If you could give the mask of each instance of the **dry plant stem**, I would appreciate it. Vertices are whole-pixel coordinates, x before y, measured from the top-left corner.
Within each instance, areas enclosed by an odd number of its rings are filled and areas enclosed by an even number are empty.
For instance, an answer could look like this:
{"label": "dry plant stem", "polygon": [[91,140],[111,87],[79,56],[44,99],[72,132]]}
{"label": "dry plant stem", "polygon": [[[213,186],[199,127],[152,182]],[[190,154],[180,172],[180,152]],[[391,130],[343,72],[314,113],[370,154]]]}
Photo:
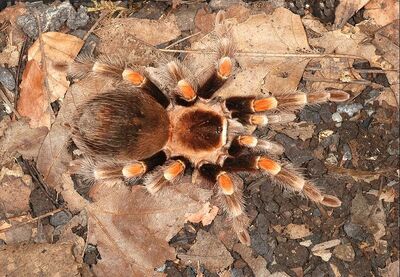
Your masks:
{"label": "dry plant stem", "polygon": [[[359,56],[352,55],[338,54],[312,54],[302,53],[304,54],[298,53],[274,53],[252,52],[243,52],[239,51],[234,54],[240,56],[245,56],[258,57],[267,58],[269,57],[274,58],[281,57],[286,58],[290,57],[309,58],[341,58],[356,59],[360,59],[364,60],[364,58]],[[200,49],[178,50],[162,48],[164,49],[157,49],[162,52],[180,53],[201,54],[216,54],[216,51],[212,51]]]}
{"label": "dry plant stem", "polygon": [[[389,72],[400,71],[397,69],[386,69],[388,70],[382,69],[357,69],[351,68],[352,71],[354,71],[358,73],[384,73]],[[305,70],[308,71],[317,71],[322,70],[322,68],[316,67],[306,67]],[[350,68],[346,68],[349,69],[351,69]]]}
{"label": "dry plant stem", "polygon": [[5,92],[5,89],[3,85],[1,83],[0,86],[0,97],[4,103],[6,103],[7,106],[10,107],[10,108],[15,115],[17,119],[20,119],[21,117],[17,110],[14,107],[14,106],[8,98]]}
{"label": "dry plant stem", "polygon": [[15,82],[15,98],[14,105],[15,109],[18,108],[16,107],[19,96],[19,82],[20,76],[23,60],[24,55],[26,50],[27,42],[28,44],[28,40],[26,37],[22,45],[19,55],[19,59],[16,73]]}
{"label": "dry plant stem", "polygon": [[320,78],[304,77],[304,80],[314,82],[318,82],[335,83],[340,83],[355,84],[359,84],[370,85],[371,83],[370,81],[364,80],[356,80],[345,82],[338,79],[330,79]]}
{"label": "dry plant stem", "polygon": [[[3,233],[13,228],[17,228],[26,224],[34,222],[52,215],[65,209],[63,208],[59,208],[57,209],[47,213],[31,219],[27,221],[14,225],[7,227],[3,229],[0,229],[0,233]],[[6,218],[6,220],[11,220],[18,219],[18,218],[26,216],[27,215],[23,215],[19,216],[10,218]]]}
{"label": "dry plant stem", "polygon": [[200,30],[199,32],[193,34],[185,37],[179,40],[164,48],[165,49],[169,49],[178,44],[184,41],[200,34],[201,34]]}
{"label": "dry plant stem", "polygon": [[41,54],[41,67],[45,76],[44,81],[44,88],[46,92],[48,101],[48,105],[50,105],[51,102],[50,97],[50,89],[47,77],[47,69],[46,56],[43,45],[44,45],[42,37],[42,33],[39,15],[37,14],[35,14],[35,18],[37,23],[39,36],[38,34],[39,42],[39,46]]}
{"label": "dry plant stem", "polygon": [[82,40],[85,41],[86,41],[88,37],[89,37],[91,33],[93,33],[95,29],[99,24],[109,13],[110,12],[103,12],[97,20],[85,35]]}

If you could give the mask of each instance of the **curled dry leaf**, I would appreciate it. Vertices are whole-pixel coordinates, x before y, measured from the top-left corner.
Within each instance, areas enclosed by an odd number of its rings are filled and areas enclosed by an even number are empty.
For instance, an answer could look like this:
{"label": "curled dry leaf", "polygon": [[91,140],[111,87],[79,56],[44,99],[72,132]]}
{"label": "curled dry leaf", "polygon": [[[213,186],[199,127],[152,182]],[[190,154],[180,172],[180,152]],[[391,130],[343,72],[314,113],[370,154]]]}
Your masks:
{"label": "curled dry leaf", "polygon": [[7,276],[79,276],[80,265],[75,260],[71,250],[73,248],[73,244],[69,243],[59,243],[55,244],[31,244],[15,246],[8,246],[4,249],[0,251],[0,266],[2,275]]}
{"label": "curled dry leaf", "polygon": [[[72,63],[79,52],[84,43],[84,41],[79,38],[72,35],[56,32],[48,32],[41,35],[41,39],[37,39],[28,51],[28,61],[34,60],[41,64],[42,71],[46,80],[44,84],[47,88],[49,95],[50,102],[60,99],[62,99],[69,86],[69,81],[67,81],[67,69],[66,65]],[[43,65],[43,61],[45,61],[45,68]]]}
{"label": "curled dry leaf", "polygon": [[33,129],[29,128],[28,122],[23,119],[22,120],[11,122],[1,138],[0,139],[0,160],[2,163],[6,162],[12,158],[16,153],[22,154],[25,158],[36,158],[40,148],[41,144],[48,132],[48,129],[45,127],[35,128]]}
{"label": "curled dry leaf", "polygon": [[233,259],[229,252],[221,242],[213,235],[203,230],[199,230],[197,234],[197,240],[195,244],[188,250],[186,254],[177,254],[184,264],[195,266],[199,263],[204,265],[207,269],[213,272],[217,272],[222,270],[232,264]]}
{"label": "curled dry leaf", "polygon": [[253,273],[255,277],[260,277],[269,276],[272,274],[268,271],[267,267],[267,263],[265,259],[261,256],[254,257],[251,248],[243,244],[235,244],[234,248],[233,246],[233,251],[237,252],[242,258],[249,266],[253,272]]}
{"label": "curled dry leaf", "polygon": [[31,128],[35,128],[44,126],[50,129],[52,113],[50,109],[50,105],[48,96],[44,86],[44,74],[36,60],[32,60],[27,62],[22,78],[22,81],[20,85],[20,96],[17,105],[17,109],[20,115],[28,117],[30,120],[29,124]]}
{"label": "curled dry leaf", "polygon": [[305,224],[300,225],[290,223],[292,224],[287,225],[285,229],[285,234],[289,236],[290,239],[298,239],[306,237],[312,235],[312,233],[309,229]]}
{"label": "curled dry leaf", "polygon": [[197,212],[197,213],[186,215],[188,221],[194,223],[199,223],[201,222],[203,226],[206,226],[212,223],[212,222],[216,216],[219,210],[217,206],[214,206],[210,207],[210,203],[208,202],[203,205],[202,209]]}
{"label": "curled dry leaf", "polygon": [[[288,10],[283,8],[277,8],[272,15],[259,14],[250,16],[245,22],[238,23],[234,18],[226,20],[231,26],[232,37],[236,47],[239,52],[250,52],[254,53],[261,52],[275,53],[280,54],[308,52],[311,51],[308,44],[306,34],[299,16],[294,14]],[[277,94],[295,91],[302,76],[305,67],[309,60],[308,58],[294,57],[257,57],[245,54],[240,54],[236,57],[242,70],[238,72],[234,79],[228,81],[218,93],[221,97],[236,95],[258,95],[262,90],[273,94]],[[188,55],[187,61],[192,70],[199,76],[204,76],[204,72],[198,70],[205,67],[199,64],[209,64],[211,68],[214,59],[213,55]],[[207,36],[192,45],[193,49],[203,49],[210,44],[211,36]]]}
{"label": "curled dry leaf", "polygon": [[370,0],[340,0],[340,2],[335,11],[335,22],[334,22],[337,28],[342,28],[351,17],[359,10],[367,4]]}
{"label": "curled dry leaf", "polygon": [[380,191],[375,190],[371,190],[366,193],[371,194],[378,197],[378,194],[379,196],[379,200],[382,200],[386,202],[394,202],[394,201],[397,196],[396,190],[392,187],[389,187],[385,189],[379,194],[379,192]]}
{"label": "curled dry leaf", "polygon": [[399,18],[399,0],[370,0],[366,6],[365,4],[365,9],[364,16],[367,18],[372,18],[379,26],[384,26]]}
{"label": "curled dry leaf", "polygon": [[106,44],[106,42],[101,42],[108,46],[115,47],[113,51],[118,50],[118,46],[125,43],[120,41],[122,37],[125,40],[130,37],[136,38],[144,43],[154,46],[173,40],[180,36],[181,33],[177,25],[175,16],[171,14],[172,15],[159,20],[154,20],[131,18],[124,18],[110,19],[109,21],[105,21],[102,28],[95,32],[100,37],[108,37],[107,41],[111,41],[113,38],[117,40],[111,45]]}
{"label": "curled dry leaf", "polygon": [[[64,189],[67,193],[62,193],[66,201],[76,209],[86,208],[89,217],[88,228],[88,242],[96,245],[102,258],[94,267],[95,273],[102,276],[151,276],[155,274],[154,269],[161,266],[167,260],[174,260],[176,254],[174,249],[168,245],[168,241],[182,228],[186,220],[186,213],[196,213],[208,199],[212,193],[184,180],[181,184],[163,190],[163,197],[154,197],[148,194],[144,187],[140,186],[128,187],[121,183],[117,184],[113,187],[99,186],[96,190],[96,201],[92,203],[85,201],[73,188],[72,180],[66,174],[63,175]],[[125,269],[122,273],[121,268]]]}

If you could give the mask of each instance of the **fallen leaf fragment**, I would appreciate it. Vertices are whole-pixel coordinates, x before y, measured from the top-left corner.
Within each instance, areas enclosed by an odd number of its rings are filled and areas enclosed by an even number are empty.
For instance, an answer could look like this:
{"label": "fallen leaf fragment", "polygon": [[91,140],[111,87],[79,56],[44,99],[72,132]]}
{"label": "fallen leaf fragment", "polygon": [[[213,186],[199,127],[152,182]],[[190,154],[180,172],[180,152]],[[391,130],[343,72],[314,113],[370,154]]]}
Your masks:
{"label": "fallen leaf fragment", "polygon": [[184,264],[195,266],[199,263],[204,265],[207,269],[213,272],[218,272],[232,264],[234,260],[223,244],[213,235],[203,230],[199,230],[197,234],[197,240],[195,244],[188,250],[186,254],[178,254],[178,258],[180,258]]}
{"label": "fallen leaf fragment", "polygon": [[384,26],[390,23],[394,20],[399,19],[399,0],[370,0],[368,4],[365,7],[364,18],[372,18],[379,26]]}
{"label": "fallen leaf fragment", "polygon": [[[73,183],[68,174],[63,174],[64,189],[63,196],[66,202],[75,210],[86,209],[88,214],[88,243],[96,245],[102,258],[93,268],[95,273],[102,276],[152,276],[156,274],[154,268],[160,267],[167,260],[174,260],[176,255],[174,248],[168,245],[168,241],[182,228],[186,220],[186,213],[195,213],[201,209],[212,193],[197,186],[183,180],[181,184],[164,190],[163,197],[155,197],[150,195],[143,186],[128,187],[121,182],[114,185],[114,187],[102,186],[97,186],[94,202],[90,203],[82,198],[73,188]],[[122,267],[124,271],[120,272]]]}
{"label": "fallen leaf fragment", "polygon": [[2,275],[7,276],[80,276],[79,270],[81,265],[76,262],[72,253],[73,244],[69,243],[58,243],[56,244],[31,244],[15,246],[6,246],[6,248],[0,251],[0,266]]}
{"label": "fallen leaf fragment", "polygon": [[100,37],[107,35],[118,36],[119,41],[127,36],[132,36],[145,43],[154,46],[173,40],[180,36],[181,33],[179,29],[174,14],[159,20],[154,20],[131,18],[122,18],[112,19],[104,23],[104,27],[95,33]]}
{"label": "fallen leaf fragment", "polygon": [[269,276],[272,274],[268,271],[267,267],[267,263],[265,259],[261,256],[254,257],[252,252],[253,252],[251,248],[243,244],[238,243],[233,247],[233,251],[237,252],[242,258],[249,266],[253,272],[254,276],[257,277]]}
{"label": "fallen leaf fragment", "polygon": [[[288,10],[283,8],[277,8],[272,15],[260,14],[250,16],[246,21],[239,23],[234,17],[226,20],[229,24],[235,46],[239,52],[268,53],[285,54],[311,51],[308,43],[306,34],[299,16],[294,14]],[[229,80],[218,92],[218,95],[222,97],[245,95],[256,95],[263,91],[273,94],[279,94],[296,91],[297,87],[302,76],[305,67],[309,60],[301,57],[256,57],[249,55],[238,55],[237,59],[241,69],[237,73],[234,79]],[[215,61],[214,55],[188,55],[186,61],[192,71],[198,76],[207,76],[208,72],[204,72],[205,65],[212,65]],[[210,35],[201,39],[191,46],[195,49],[202,49],[206,48],[211,44],[212,36]]]}
{"label": "fallen leaf fragment", "polygon": [[297,225],[299,224],[294,224],[290,223],[292,224],[287,225],[285,229],[285,234],[289,236],[290,239],[298,239],[306,237],[312,235],[312,233],[309,229],[305,224]]}
{"label": "fallen leaf fragment", "polygon": [[26,158],[32,158],[36,157],[41,146],[41,144],[48,132],[48,129],[45,127],[35,128],[33,129],[29,128],[27,120],[23,120],[15,121],[11,122],[0,139],[0,159],[3,163],[6,162],[17,153],[22,154]]}
{"label": "fallen leaf fragment", "polygon": [[216,216],[219,210],[217,206],[214,206],[210,207],[210,203],[208,202],[204,204],[202,209],[196,213],[187,215],[187,220],[190,222],[195,223],[199,223],[201,222],[203,226],[206,226],[212,223],[212,222]]}
{"label": "fallen leaf fragment", "polygon": [[303,141],[307,140],[308,139],[313,137],[314,131],[316,127],[314,124],[312,124],[305,122],[290,122],[284,125],[277,125],[271,126],[271,129],[287,135],[288,136],[293,139],[297,139],[299,138]]}
{"label": "fallen leaf fragment", "polygon": [[382,200],[386,202],[394,202],[395,198],[397,197],[396,192],[396,190],[392,187],[390,187],[382,191],[380,195],[379,194],[379,191],[375,190],[370,190],[366,193],[371,194],[377,196],[379,196],[379,200]]}
{"label": "fallen leaf fragment", "polygon": [[333,240],[328,241],[315,245],[311,250],[313,255],[321,257],[323,261],[327,262],[328,261],[329,261],[332,255],[332,254],[328,249],[332,248],[340,244],[340,240],[339,239],[335,239]]}
{"label": "fallen leaf fragment", "polygon": [[50,109],[50,105],[48,96],[44,86],[44,74],[40,67],[38,61],[32,60],[27,62],[22,78],[22,81],[20,85],[20,96],[18,100],[17,109],[21,116],[25,116],[30,118],[30,124],[31,128],[35,128],[44,126],[50,129],[52,113]]}
{"label": "fallen leaf fragment", "polygon": [[[50,102],[64,98],[64,95],[69,86],[69,81],[66,79],[67,75],[67,65],[72,63],[85,42],[79,38],[72,35],[56,32],[47,32],[42,34],[41,35],[41,39],[37,39],[28,51],[28,61],[34,60],[41,64],[43,75],[46,80],[43,84],[48,90]],[[43,65],[45,61],[45,68]]]}
{"label": "fallen leaf fragment", "polygon": [[400,268],[399,264],[399,260],[395,260],[397,261],[391,262],[388,264],[387,264],[386,268],[382,269],[379,269],[379,270],[382,275],[382,277],[392,277],[399,276],[399,268]]}
{"label": "fallen leaf fragment", "polygon": [[367,4],[370,0],[340,0],[340,2],[335,11],[335,22],[334,22],[337,28],[342,28],[351,17],[359,10]]}

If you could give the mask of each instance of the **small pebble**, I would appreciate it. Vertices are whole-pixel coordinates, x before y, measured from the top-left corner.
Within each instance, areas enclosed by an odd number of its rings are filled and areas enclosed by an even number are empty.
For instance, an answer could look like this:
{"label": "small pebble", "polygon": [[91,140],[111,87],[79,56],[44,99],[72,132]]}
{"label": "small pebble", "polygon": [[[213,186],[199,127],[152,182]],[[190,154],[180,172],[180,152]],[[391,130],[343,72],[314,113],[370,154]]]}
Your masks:
{"label": "small pebble", "polygon": [[340,113],[345,113],[349,115],[349,117],[351,117],[358,112],[363,108],[363,105],[359,103],[351,103],[353,104],[339,105],[337,108],[337,112]]}
{"label": "small pebble", "polygon": [[7,68],[1,67],[0,68],[0,83],[3,84],[4,87],[11,91],[13,91],[15,88],[15,80],[13,75]]}
{"label": "small pebble", "polygon": [[341,115],[337,112],[332,114],[332,119],[334,122],[338,122],[338,123],[342,122],[343,119]]}
{"label": "small pebble", "polygon": [[333,253],[337,258],[342,260],[345,261],[350,262],[354,261],[355,255],[354,249],[350,243],[346,244],[344,244],[336,246],[333,251]]}
{"label": "small pebble", "polygon": [[62,225],[65,225],[72,217],[71,213],[70,213],[66,211],[61,211],[55,214],[50,217],[50,224],[55,227]]}

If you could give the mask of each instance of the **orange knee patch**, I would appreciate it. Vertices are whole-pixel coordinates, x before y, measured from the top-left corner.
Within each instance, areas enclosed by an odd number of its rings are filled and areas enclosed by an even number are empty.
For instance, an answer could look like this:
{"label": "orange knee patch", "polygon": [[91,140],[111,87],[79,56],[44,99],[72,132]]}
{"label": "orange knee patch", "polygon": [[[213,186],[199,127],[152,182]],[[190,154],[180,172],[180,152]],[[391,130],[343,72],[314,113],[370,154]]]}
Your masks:
{"label": "orange knee patch", "polygon": [[254,112],[260,112],[269,110],[277,108],[278,102],[275,97],[269,97],[267,98],[253,100],[252,105]]}
{"label": "orange knee patch", "polygon": [[122,170],[123,176],[127,178],[131,178],[139,176],[146,172],[146,166],[141,162],[136,162],[138,163],[134,163],[124,166]]}
{"label": "orange knee patch", "polygon": [[228,78],[231,74],[232,73],[233,65],[231,58],[227,57],[222,57],[224,58],[221,58],[218,64],[218,76],[224,79]]}
{"label": "orange knee patch", "polygon": [[281,170],[281,165],[280,165],[276,162],[270,159],[263,157],[259,157],[257,164],[260,169],[264,170],[273,175],[277,175]]}
{"label": "orange knee patch", "polygon": [[243,135],[245,136],[240,136],[238,140],[240,145],[248,147],[254,147],[256,146],[258,141],[256,137],[250,136]]}
{"label": "orange knee patch", "polygon": [[192,101],[196,96],[196,93],[193,87],[189,82],[184,79],[183,79],[179,81],[178,82],[177,87],[178,87],[180,95],[186,100],[188,101]]}
{"label": "orange knee patch", "polygon": [[221,189],[224,195],[231,195],[234,193],[235,189],[233,181],[231,177],[225,172],[221,172],[217,177],[217,183]]}
{"label": "orange knee patch", "polygon": [[130,82],[131,83],[136,86],[141,86],[145,82],[145,78],[143,75],[136,71],[131,70],[131,69],[128,68],[124,70],[122,74],[123,79]]}
{"label": "orange knee patch", "polygon": [[164,172],[164,178],[169,181],[173,180],[175,178],[183,172],[185,168],[185,164],[181,161],[179,160],[175,160]]}

